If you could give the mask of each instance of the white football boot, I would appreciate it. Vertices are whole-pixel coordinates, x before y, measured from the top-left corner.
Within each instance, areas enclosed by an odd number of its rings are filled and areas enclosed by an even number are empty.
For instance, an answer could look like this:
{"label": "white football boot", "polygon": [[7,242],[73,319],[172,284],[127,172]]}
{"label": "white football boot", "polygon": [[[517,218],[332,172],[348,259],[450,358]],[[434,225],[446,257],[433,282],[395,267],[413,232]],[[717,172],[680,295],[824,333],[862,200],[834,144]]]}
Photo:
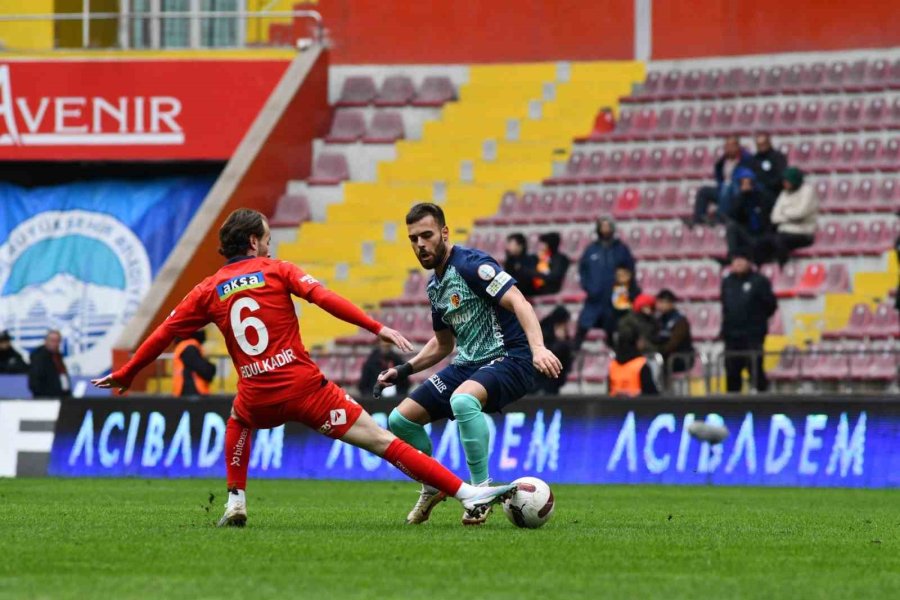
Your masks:
{"label": "white football boot", "polygon": [[225,513],[219,521],[217,527],[244,527],[247,520],[247,515],[245,495],[244,490],[229,490],[228,496],[228,500],[225,506]]}
{"label": "white football boot", "polygon": [[462,502],[465,510],[462,517],[462,525],[483,525],[492,511],[492,505],[505,501],[513,496],[517,490],[517,486],[514,484],[499,486],[490,486],[491,480],[487,480],[476,487],[484,491],[472,498],[467,499]]}
{"label": "white football boot", "polygon": [[406,521],[407,524],[421,524],[427,522],[431,512],[438,503],[446,500],[446,494],[428,486],[423,485],[417,502],[407,516]]}

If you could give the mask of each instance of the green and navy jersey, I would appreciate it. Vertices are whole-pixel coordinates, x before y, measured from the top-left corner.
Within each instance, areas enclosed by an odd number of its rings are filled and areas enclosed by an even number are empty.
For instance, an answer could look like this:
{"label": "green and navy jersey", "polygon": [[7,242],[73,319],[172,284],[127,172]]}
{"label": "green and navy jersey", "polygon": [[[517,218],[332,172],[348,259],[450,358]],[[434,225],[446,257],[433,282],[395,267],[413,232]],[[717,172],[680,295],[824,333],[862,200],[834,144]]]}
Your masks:
{"label": "green and navy jersey", "polygon": [[499,306],[500,299],[517,283],[514,278],[503,270],[492,257],[481,251],[460,246],[453,246],[445,271],[440,278],[435,273],[428,282],[427,292],[432,308],[433,329],[438,331],[450,328],[456,338],[457,354],[453,364],[470,365],[485,363],[497,358],[507,356],[518,356],[530,359],[531,355],[526,336],[514,313]]}

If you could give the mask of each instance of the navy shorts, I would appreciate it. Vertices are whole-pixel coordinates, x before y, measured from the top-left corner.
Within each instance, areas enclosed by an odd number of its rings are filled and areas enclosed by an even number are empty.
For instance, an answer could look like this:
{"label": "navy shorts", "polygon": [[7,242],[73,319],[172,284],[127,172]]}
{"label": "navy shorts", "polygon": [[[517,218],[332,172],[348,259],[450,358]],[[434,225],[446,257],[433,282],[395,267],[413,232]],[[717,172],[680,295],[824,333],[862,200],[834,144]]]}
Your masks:
{"label": "navy shorts", "polygon": [[463,382],[470,380],[478,382],[487,390],[488,400],[484,410],[490,413],[499,412],[506,406],[522,397],[533,389],[535,372],[530,359],[515,357],[501,357],[483,365],[467,366],[451,365],[439,371],[417,387],[409,396],[426,409],[434,422],[444,418],[454,419],[449,399]]}

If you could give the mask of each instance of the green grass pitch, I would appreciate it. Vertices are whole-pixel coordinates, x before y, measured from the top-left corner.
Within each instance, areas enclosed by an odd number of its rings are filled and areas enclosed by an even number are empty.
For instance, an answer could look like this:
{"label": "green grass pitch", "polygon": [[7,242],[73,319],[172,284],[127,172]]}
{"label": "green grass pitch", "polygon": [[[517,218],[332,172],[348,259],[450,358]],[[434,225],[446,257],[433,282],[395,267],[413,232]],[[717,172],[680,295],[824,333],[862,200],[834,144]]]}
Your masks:
{"label": "green grass pitch", "polygon": [[222,512],[222,482],[206,480],[0,480],[0,598],[439,598],[468,599],[537,598],[896,598],[900,589],[900,491],[618,486],[554,486],[558,506],[552,521],[540,531],[517,530],[497,511],[484,528],[465,528],[459,524],[461,509],[453,500],[439,506],[426,526],[407,527],[402,520],[416,496],[413,484],[371,482],[251,481],[248,500],[250,518],[246,529],[216,529],[213,525]]}

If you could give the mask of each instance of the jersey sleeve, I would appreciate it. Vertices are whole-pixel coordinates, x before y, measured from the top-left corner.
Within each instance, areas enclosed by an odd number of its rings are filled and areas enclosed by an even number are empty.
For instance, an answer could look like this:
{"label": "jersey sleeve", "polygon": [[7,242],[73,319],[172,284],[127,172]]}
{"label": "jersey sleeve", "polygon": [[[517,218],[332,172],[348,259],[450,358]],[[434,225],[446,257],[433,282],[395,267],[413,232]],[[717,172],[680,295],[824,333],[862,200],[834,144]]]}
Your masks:
{"label": "jersey sleeve", "polygon": [[162,324],[143,342],[129,361],[120,369],[112,374],[114,379],[129,386],[136,373],[156,359],[171,343],[175,337],[187,337],[209,323],[209,317],[206,305],[206,297],[202,285],[198,285],[181,301]]}
{"label": "jersey sleeve", "polygon": [[321,287],[321,283],[298,266],[283,260],[280,264],[280,271],[284,278],[286,286],[292,294],[308,301],[311,293],[316,287]]}
{"label": "jersey sleeve", "polygon": [[515,286],[517,282],[514,277],[502,269],[494,259],[483,253],[474,253],[466,260],[462,269],[458,269],[460,274],[469,286],[476,294],[494,304],[498,304],[501,299],[511,287]]}
{"label": "jersey sleeve", "polygon": [[433,331],[441,331],[447,329],[449,327],[442,319],[441,313],[432,305],[431,312]]}

